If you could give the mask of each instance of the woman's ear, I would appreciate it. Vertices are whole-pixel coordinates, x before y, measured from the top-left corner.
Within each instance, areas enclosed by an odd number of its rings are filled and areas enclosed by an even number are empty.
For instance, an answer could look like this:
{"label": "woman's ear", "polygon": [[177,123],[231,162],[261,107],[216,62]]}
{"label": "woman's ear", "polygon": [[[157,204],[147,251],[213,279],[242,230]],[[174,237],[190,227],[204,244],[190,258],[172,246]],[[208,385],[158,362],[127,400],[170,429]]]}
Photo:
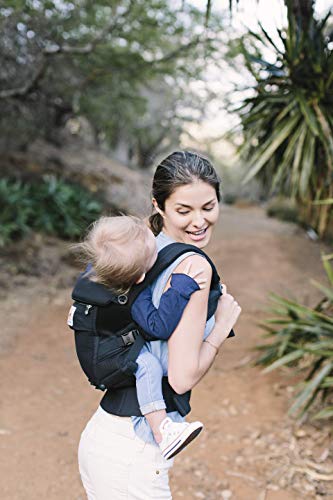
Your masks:
{"label": "woman's ear", "polygon": [[139,283],[143,282],[143,281],[145,278],[146,274],[144,273],[136,280],[135,284],[139,284]]}
{"label": "woman's ear", "polygon": [[164,218],[164,213],[159,207],[157,202],[155,198],[152,198],[152,203],[156,211]]}

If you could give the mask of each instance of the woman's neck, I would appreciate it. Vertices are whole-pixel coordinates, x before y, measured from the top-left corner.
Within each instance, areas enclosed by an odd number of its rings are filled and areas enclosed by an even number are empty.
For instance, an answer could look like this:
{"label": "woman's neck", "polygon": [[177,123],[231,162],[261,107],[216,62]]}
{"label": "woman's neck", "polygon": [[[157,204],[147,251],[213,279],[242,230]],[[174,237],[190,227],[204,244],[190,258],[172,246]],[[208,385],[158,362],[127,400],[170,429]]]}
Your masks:
{"label": "woman's neck", "polygon": [[159,233],[161,236],[162,237],[169,240],[173,242],[177,240],[173,240],[175,239],[173,238],[162,229],[163,230]]}

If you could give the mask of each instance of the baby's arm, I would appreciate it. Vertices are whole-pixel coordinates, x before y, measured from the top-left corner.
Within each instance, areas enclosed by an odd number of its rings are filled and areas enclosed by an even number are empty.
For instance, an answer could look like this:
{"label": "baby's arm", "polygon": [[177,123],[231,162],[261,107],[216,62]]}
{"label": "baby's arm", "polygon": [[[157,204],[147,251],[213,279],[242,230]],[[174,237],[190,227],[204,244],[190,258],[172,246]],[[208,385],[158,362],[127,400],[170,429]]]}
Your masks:
{"label": "baby's arm", "polygon": [[152,292],[150,286],[141,292],[133,304],[131,311],[133,319],[138,323],[141,328],[156,339],[163,340],[168,340],[171,335],[176,328],[187,305],[192,294],[200,288],[199,284],[191,277],[186,274],[180,273],[172,274],[170,288],[162,294],[158,309],[152,304]]}

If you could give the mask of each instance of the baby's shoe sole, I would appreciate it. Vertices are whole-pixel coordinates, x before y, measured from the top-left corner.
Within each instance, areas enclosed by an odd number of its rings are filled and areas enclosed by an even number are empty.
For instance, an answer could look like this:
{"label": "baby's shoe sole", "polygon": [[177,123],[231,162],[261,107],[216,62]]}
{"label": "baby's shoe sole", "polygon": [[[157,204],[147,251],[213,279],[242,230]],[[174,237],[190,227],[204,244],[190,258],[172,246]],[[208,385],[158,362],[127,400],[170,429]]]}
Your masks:
{"label": "baby's shoe sole", "polygon": [[171,459],[181,451],[193,440],[197,437],[203,428],[203,424],[200,422],[196,422],[191,424],[190,424],[188,428],[183,431],[183,433],[174,440],[162,453],[165,459]]}

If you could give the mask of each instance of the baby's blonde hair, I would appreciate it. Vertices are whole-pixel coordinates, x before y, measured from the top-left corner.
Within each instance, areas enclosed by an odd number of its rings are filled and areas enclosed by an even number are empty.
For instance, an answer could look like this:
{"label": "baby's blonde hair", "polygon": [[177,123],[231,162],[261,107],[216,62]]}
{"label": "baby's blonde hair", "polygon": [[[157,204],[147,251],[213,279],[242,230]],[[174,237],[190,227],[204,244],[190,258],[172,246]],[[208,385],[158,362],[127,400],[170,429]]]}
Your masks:
{"label": "baby's blonde hair", "polygon": [[84,241],[74,246],[74,250],[77,251],[81,262],[92,264],[93,270],[89,278],[104,285],[111,289],[118,294],[127,293],[130,288],[147,270],[147,264],[149,248],[147,244],[147,231],[150,231],[144,221],[134,216],[116,216],[112,217],[102,217],[93,223]]}

